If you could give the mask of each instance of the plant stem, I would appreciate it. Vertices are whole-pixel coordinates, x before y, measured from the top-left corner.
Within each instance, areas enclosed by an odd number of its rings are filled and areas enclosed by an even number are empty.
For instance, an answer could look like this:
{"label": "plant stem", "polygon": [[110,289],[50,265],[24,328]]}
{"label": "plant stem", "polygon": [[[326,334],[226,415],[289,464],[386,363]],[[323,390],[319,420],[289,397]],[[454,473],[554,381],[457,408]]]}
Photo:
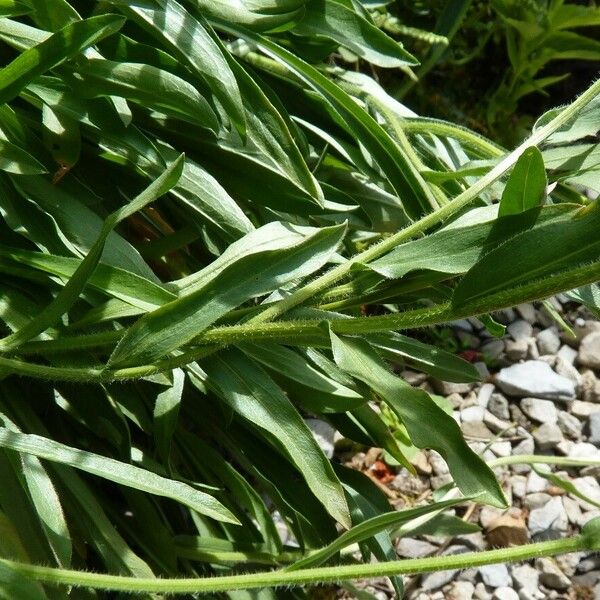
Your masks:
{"label": "plant stem", "polygon": [[275,571],[192,579],[153,579],[108,575],[33,565],[0,559],[1,564],[23,576],[48,584],[65,585],[131,593],[168,593],[172,594],[222,592],[244,589],[254,589],[266,587],[306,585],[325,583],[335,583],[346,580],[403,575],[453,569],[461,569],[492,564],[527,560],[538,557],[593,549],[594,543],[590,536],[580,535],[574,537],[531,544],[522,546],[462,554],[376,563],[323,567],[293,571]]}
{"label": "plant stem", "polygon": [[261,323],[275,319],[291,309],[305,302],[313,296],[326,289],[348,274],[354,264],[371,262],[390,251],[398,245],[438,225],[474,200],[480,193],[512,167],[526,148],[537,145],[565,124],[600,93],[600,80],[598,80],[570,105],[564,109],[546,125],[531,135],[529,139],[511,152],[493,168],[470,187],[449,202],[376,245],[358,254],[319,277],[278,302],[270,305],[263,311],[251,319],[248,323]]}

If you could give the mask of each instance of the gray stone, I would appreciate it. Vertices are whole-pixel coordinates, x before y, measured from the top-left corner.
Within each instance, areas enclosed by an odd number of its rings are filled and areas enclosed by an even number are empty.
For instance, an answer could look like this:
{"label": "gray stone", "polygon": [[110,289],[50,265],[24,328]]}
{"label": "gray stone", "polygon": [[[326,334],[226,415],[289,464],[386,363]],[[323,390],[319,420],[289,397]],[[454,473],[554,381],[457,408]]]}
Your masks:
{"label": "gray stone", "polygon": [[523,507],[531,510],[543,507],[546,504],[551,500],[552,496],[542,491],[532,492],[527,494],[523,501]]}
{"label": "gray stone", "polygon": [[532,304],[526,303],[528,304],[521,304],[516,307],[516,311],[521,317],[521,318],[525,320],[532,325],[536,322],[537,317],[535,308]]}
{"label": "gray stone", "polygon": [[505,349],[505,343],[503,340],[495,339],[491,339],[483,344],[480,349],[484,356],[490,360],[496,360],[500,358],[504,353]]}
{"label": "gray stone", "polygon": [[[589,458],[600,459],[600,452],[598,448],[594,445],[588,442],[579,442],[575,443],[571,442],[570,445],[563,454],[572,458]],[[557,446],[557,450],[560,450],[560,446]]]}
{"label": "gray stone", "polygon": [[550,399],[566,399],[575,397],[575,387],[572,381],[555,373],[548,364],[542,361],[528,361],[523,363],[510,366],[501,370],[496,377],[496,383],[504,393],[512,396],[523,397],[530,397]]}
{"label": "gray stone", "polygon": [[557,354],[561,344],[556,328],[551,327],[541,331],[537,336],[536,340],[539,351],[541,355],[550,354]]}
{"label": "gray stone", "polygon": [[517,362],[526,358],[528,354],[529,348],[528,341],[525,339],[521,339],[517,340],[507,340],[505,346],[505,352],[507,357],[510,361]]}
{"label": "gray stone", "polygon": [[541,450],[550,450],[557,446],[563,439],[563,435],[561,430],[557,424],[553,423],[544,423],[532,433],[536,446]]}
{"label": "gray stone", "polygon": [[[513,455],[527,455],[534,454],[535,450],[535,445],[534,441],[532,437],[528,437],[521,441],[513,447]],[[511,466],[511,470],[515,473],[521,473],[519,474],[528,473],[531,471],[531,467],[526,464],[515,464]]]}
{"label": "gray stone", "polygon": [[587,423],[588,438],[588,442],[596,445],[600,445],[600,412],[595,412],[589,416]]}
{"label": "gray stone", "polygon": [[570,412],[577,417],[584,419],[588,417],[592,414],[596,412],[600,412],[600,404],[596,403],[576,400],[570,405]]}
{"label": "gray stone", "polygon": [[533,328],[531,324],[524,320],[520,319],[513,322],[507,328],[507,332],[515,341],[522,340],[526,340],[532,337],[533,333]]}
{"label": "gray stone", "polygon": [[474,588],[475,588],[474,584],[469,581],[455,581],[447,594],[447,598],[450,600],[470,600],[473,598]]}
{"label": "gray stone", "polygon": [[568,496],[564,496],[562,500],[569,522],[574,525],[579,526],[581,522],[582,514],[581,508],[578,502]]}
{"label": "gray stone", "polygon": [[600,322],[595,320],[584,320],[578,318],[575,323],[574,329],[576,336],[577,342],[581,342],[586,336],[592,333],[600,331]]}
{"label": "gray stone", "polygon": [[495,588],[513,585],[512,584],[512,580],[509,574],[507,566],[502,563],[497,564],[483,566],[479,569],[483,582],[488,586]]}
{"label": "gray stone", "polygon": [[[440,571],[426,574],[422,579],[421,586],[425,591],[433,591],[442,587],[454,579],[455,575],[460,571],[457,568],[452,570]],[[460,554],[468,551],[467,546],[461,546],[455,545],[450,547],[442,554],[445,555]]]}
{"label": "gray stone", "polygon": [[481,421],[470,421],[462,424],[461,427],[464,436],[471,438],[479,439],[484,440],[488,440],[493,437],[492,433],[485,424]]}
{"label": "gray stone", "polygon": [[523,590],[531,592],[537,592],[539,585],[539,574],[537,570],[527,564],[512,566],[511,573],[515,588],[518,590]]}
{"label": "gray stone", "polygon": [[448,396],[453,393],[464,394],[469,393],[472,387],[472,384],[464,383],[459,383],[449,382],[433,379],[432,381],[433,387],[436,392],[444,396]]}
{"label": "gray stone", "polygon": [[475,585],[475,589],[473,597],[477,600],[490,600],[492,596],[487,590],[485,584],[480,582]]}
{"label": "gray stone", "polygon": [[513,496],[518,498],[522,498],[526,495],[526,490],[527,478],[522,475],[512,475],[510,478],[510,482]]}
{"label": "gray stone", "polygon": [[569,346],[565,344],[558,350],[557,357],[562,359],[567,362],[573,365],[577,357],[577,351]]}
{"label": "gray stone", "polygon": [[595,369],[600,368],[600,331],[596,331],[585,336],[582,340],[579,348],[578,359],[579,364]]}
{"label": "gray stone", "polygon": [[[594,477],[588,476],[573,479],[572,482],[575,487],[580,493],[596,503],[600,503],[600,485]],[[585,511],[589,511],[598,507],[593,504],[575,496],[571,496],[580,506]]]}
{"label": "gray stone", "polygon": [[559,357],[556,357],[556,360],[554,366],[555,371],[560,375],[565,377],[569,379],[574,383],[576,387],[580,386],[582,382],[582,377],[579,372],[574,365],[570,363]]}
{"label": "gray stone", "polygon": [[556,423],[558,415],[556,407],[552,401],[536,398],[528,398],[530,397],[521,399],[520,407],[524,414],[531,419],[539,423]]}
{"label": "gray stone", "polygon": [[600,403],[600,382],[592,370],[586,369],[581,373],[580,380],[581,397],[585,401],[596,403]]}
{"label": "gray stone", "polygon": [[505,396],[499,393],[492,393],[489,399],[487,406],[488,411],[500,419],[506,420],[510,419],[509,406],[508,401]]}
{"label": "gray stone", "polygon": [[481,387],[477,393],[477,404],[482,407],[487,408],[491,397],[494,393],[495,387],[492,383],[484,383]]}
{"label": "gray stone", "polygon": [[557,423],[563,434],[572,439],[577,440],[581,438],[582,432],[582,424],[580,420],[566,411],[558,411]]}
{"label": "gray stone", "polygon": [[503,457],[510,456],[512,451],[512,447],[510,441],[498,441],[491,444],[490,449],[495,455],[499,457]]}
{"label": "gray stone", "polygon": [[398,555],[404,558],[421,558],[431,554],[437,550],[436,546],[425,541],[413,538],[400,538],[396,548]]}
{"label": "gray stone", "polygon": [[485,362],[481,361],[476,361],[478,362],[473,363],[473,365],[476,369],[478,372],[481,379],[485,381],[485,380],[489,379],[491,375],[489,370],[488,367]]}
{"label": "gray stone", "polygon": [[[534,338],[530,338],[527,342],[528,346],[528,351],[527,356],[529,359],[536,360],[541,357]],[[546,358],[543,359],[547,362],[552,366],[554,357],[552,355],[549,360]]]}
{"label": "gray stone", "polygon": [[485,408],[481,406],[477,405],[475,406],[470,406],[461,410],[460,414],[462,423],[476,422],[478,421],[482,423],[485,412]]}
{"label": "gray stone", "polygon": [[554,590],[564,591],[570,588],[571,582],[567,576],[561,571],[552,559],[546,557],[536,559],[535,565],[540,572],[540,582],[547,587]]}
{"label": "gray stone", "polygon": [[434,475],[444,475],[449,473],[449,469],[446,462],[438,452],[431,450],[429,453],[429,461],[433,469]]}
{"label": "gray stone", "polygon": [[327,422],[317,419],[305,419],[305,422],[313,435],[319,446],[327,458],[332,458],[334,454],[334,445],[335,429]]}
{"label": "gray stone", "polygon": [[492,595],[493,600],[519,600],[519,595],[511,587],[506,586],[498,588],[494,591],[493,596]]}
{"label": "gray stone", "polygon": [[568,518],[560,497],[554,497],[542,507],[531,510],[528,521],[528,527],[533,539],[537,541],[556,539],[564,536],[568,529]]}
{"label": "gray stone", "polygon": [[483,420],[485,424],[492,432],[496,433],[503,432],[512,427],[510,421],[500,419],[487,410],[486,409]]}

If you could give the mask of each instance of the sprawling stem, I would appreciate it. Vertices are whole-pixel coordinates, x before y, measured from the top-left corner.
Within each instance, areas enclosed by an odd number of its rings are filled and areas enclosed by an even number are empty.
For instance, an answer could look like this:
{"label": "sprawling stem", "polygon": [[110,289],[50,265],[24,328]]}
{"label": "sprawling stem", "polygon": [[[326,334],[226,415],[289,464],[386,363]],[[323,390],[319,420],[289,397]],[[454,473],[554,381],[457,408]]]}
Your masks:
{"label": "sprawling stem", "polygon": [[593,549],[595,545],[595,536],[582,534],[574,537],[514,547],[479,552],[377,563],[323,567],[293,571],[274,571],[194,579],[150,579],[108,575],[32,565],[1,559],[0,564],[26,577],[45,583],[135,593],[168,593],[172,594],[222,592],[235,590],[282,586],[306,585],[324,583],[335,583],[346,580],[411,574],[453,569],[460,569],[491,564],[527,560],[532,558]]}
{"label": "sprawling stem", "polygon": [[275,319],[295,307],[305,302],[313,296],[328,288],[342,278],[348,275],[353,265],[359,263],[368,263],[385,254],[400,244],[438,225],[469,204],[484,190],[498,179],[513,166],[526,148],[540,143],[571,120],[584,107],[600,93],[600,79],[543,127],[531,135],[529,139],[511,152],[492,169],[469,188],[444,205],[390,237],[358,254],[302,287],[289,296],[269,306],[263,311],[251,319],[249,323],[260,323]]}

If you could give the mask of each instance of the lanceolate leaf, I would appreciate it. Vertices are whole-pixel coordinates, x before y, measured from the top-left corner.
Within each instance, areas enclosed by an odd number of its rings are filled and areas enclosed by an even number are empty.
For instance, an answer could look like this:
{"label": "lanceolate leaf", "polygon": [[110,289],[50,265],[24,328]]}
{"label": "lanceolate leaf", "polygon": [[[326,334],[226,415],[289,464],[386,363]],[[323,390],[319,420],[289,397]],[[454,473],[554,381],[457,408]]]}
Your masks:
{"label": "lanceolate leaf", "polygon": [[113,482],[153,494],[175,500],[201,513],[220,521],[238,523],[237,519],[217,500],[208,494],[195,489],[181,482],[167,479],[138,467],[109,458],[67,446],[50,439],[36,435],[18,433],[5,428],[0,428],[0,446],[9,449],[33,455],[46,460],[70,466],[98,476]]}
{"label": "lanceolate leaf", "polygon": [[500,203],[498,216],[500,217],[512,214],[517,214],[540,205],[546,197],[547,179],[542,154],[535,146],[526,149],[519,158],[506,184]]}
{"label": "lanceolate leaf", "polygon": [[391,38],[385,33],[349,7],[335,0],[309,0],[306,4],[306,12],[301,22],[294,29],[294,33],[307,36],[320,35],[330,38],[354,52],[357,56],[380,67],[395,68],[402,66],[419,64],[417,59],[403,49],[402,45]]}
{"label": "lanceolate leaf", "polygon": [[344,548],[351,544],[360,542],[374,536],[380,532],[397,527],[413,519],[426,514],[454,506],[465,502],[465,498],[458,498],[430,504],[424,506],[381,514],[364,521],[345,532],[333,542],[324,548],[286,567],[288,571],[318,566]]}
{"label": "lanceolate leaf", "polygon": [[366,342],[347,338],[340,338],[332,334],[332,346],[336,363],[350,374],[370,386],[397,414],[404,424],[413,443],[419,448],[432,448],[438,451],[446,461],[457,485],[464,494],[479,496],[479,500],[500,507],[506,506],[506,500],[493,473],[487,466],[469,447],[464,440],[457,423],[438,406],[425,391],[413,388],[391,373],[375,352]]}
{"label": "lanceolate leaf", "polygon": [[215,21],[216,27],[233,34],[242,37],[251,43],[257,44],[266,54],[281,62],[296,75],[323,97],[340,116],[342,121],[346,123],[349,134],[360,140],[386,176],[402,202],[408,214],[415,219],[429,208],[419,181],[414,175],[414,168],[408,159],[384,129],[345,92],[316,69],[280,46],[261,36],[220,21]]}
{"label": "lanceolate leaf", "polygon": [[26,151],[18,146],[6,140],[0,139],[0,170],[6,171],[12,173],[26,175],[47,173],[47,169],[35,158]]}
{"label": "lanceolate leaf", "polygon": [[519,286],[549,277],[598,262],[600,257],[600,239],[596,233],[600,224],[600,203],[597,201],[589,206],[565,213],[561,218],[545,223],[537,224],[527,231],[516,235],[487,254],[472,267],[456,288],[452,300],[453,307],[461,307],[489,295],[502,292],[515,292]]}
{"label": "lanceolate leaf", "polygon": [[[249,299],[268,293],[291,281],[309,275],[324,264],[336,249],[345,231],[345,226],[336,226],[317,230],[296,229],[299,234],[294,241],[286,240],[285,246],[274,244],[262,251],[237,258],[213,278],[190,293],[144,316],[130,328],[111,356],[110,365],[119,366],[151,363],[190,341],[207,327],[229,311]],[[295,228],[290,226],[289,230],[293,232]]]}
{"label": "lanceolate leaf", "polygon": [[25,51],[0,71],[0,103],[7,102],[19,94],[26,85],[38,76],[55,67],[67,59],[76,55],[86,48],[119,30],[124,25],[124,19],[116,15],[102,15],[73,23],[68,25],[39,44]]}
{"label": "lanceolate leaf", "polygon": [[220,396],[224,398],[234,411],[275,439],[283,452],[288,455],[301,473],[314,494],[322,502],[329,514],[346,527],[350,527],[350,519],[346,502],[341,485],[328,461],[299,414],[281,390],[261,368],[254,364],[237,350],[231,350],[210,358],[204,366],[209,378],[209,384],[216,385]]}

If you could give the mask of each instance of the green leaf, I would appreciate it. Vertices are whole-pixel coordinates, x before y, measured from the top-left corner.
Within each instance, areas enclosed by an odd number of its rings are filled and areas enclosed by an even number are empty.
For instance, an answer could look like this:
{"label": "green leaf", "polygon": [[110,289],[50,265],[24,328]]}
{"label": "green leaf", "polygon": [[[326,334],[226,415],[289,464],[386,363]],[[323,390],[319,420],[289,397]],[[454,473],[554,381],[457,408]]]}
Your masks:
{"label": "green leaf", "polygon": [[405,50],[400,42],[394,40],[363,17],[358,12],[335,0],[309,0],[306,5],[306,11],[302,21],[292,30],[296,34],[307,36],[321,35],[331,39],[355,53],[360,58],[384,68],[397,68],[403,66],[413,66],[418,64],[417,59]]}
{"label": "green leaf", "polygon": [[534,146],[526,149],[518,159],[506,184],[500,203],[498,216],[502,217],[507,215],[521,213],[541,205],[545,199],[546,195],[547,180],[542,153]]}
{"label": "green leaf", "polygon": [[210,129],[217,133],[220,127],[216,115],[207,101],[193,85],[171,73],[147,64],[116,62],[94,58],[78,64],[75,74],[74,88],[84,97],[119,96],[142,105],[148,109],[158,111]]}
{"label": "green leaf", "polygon": [[52,302],[46,309],[18,331],[0,340],[0,349],[5,351],[16,348],[23,343],[31,339],[51,326],[74,304],[94,271],[102,255],[107,238],[116,225],[167,192],[178,180],[182,171],[184,159],[182,155],[178,160],[171,165],[159,178],[129,203],[110,214],[105,221],[99,236],[87,255],[69,280]]}
{"label": "green leaf", "polygon": [[[510,298],[517,294],[520,286],[536,281],[550,278],[561,273],[567,273],[571,270],[598,262],[600,254],[600,239],[597,235],[597,229],[600,224],[600,203],[597,201],[589,206],[573,212],[569,211],[559,218],[546,222],[537,223],[530,229],[516,235],[481,258],[467,273],[455,289],[452,299],[453,307],[463,307],[490,295],[504,292],[507,296],[506,301],[510,303]],[[528,211],[534,217],[539,209]]]}
{"label": "green leaf", "polygon": [[6,171],[11,173],[25,175],[42,174],[48,171],[39,161],[26,151],[18,146],[6,140],[0,139],[0,170]]}
{"label": "green leaf", "polygon": [[81,20],[75,9],[65,0],[27,0],[28,4],[33,8],[33,19],[40,27],[49,31],[56,31],[67,24]]}
{"label": "green leaf", "polygon": [[[323,266],[336,249],[345,232],[344,225],[317,229],[272,223],[257,230],[231,246],[215,263],[198,274],[200,279],[194,290],[179,298],[144,316],[130,328],[113,353],[108,364],[112,366],[120,365],[148,364],[167,355],[171,351],[187,343],[222,316],[245,301],[270,292],[291,281],[307,276]],[[246,248],[253,249],[247,254]],[[244,255],[238,254],[243,249]]]}
{"label": "green leaf", "polygon": [[79,469],[113,482],[156,495],[172,499],[185,505],[200,513],[211,517],[217,520],[236,524],[238,521],[232,513],[213,497],[206,493],[195,489],[184,483],[162,477],[144,469],[106,457],[64,445],[51,439],[33,434],[22,434],[3,427],[0,430],[0,446],[6,448]]}
{"label": "green leaf", "polygon": [[154,434],[155,444],[160,457],[165,465],[169,467],[172,441],[173,435],[176,429],[179,414],[185,379],[185,375],[183,371],[179,369],[172,370],[173,384],[164,391],[157,395],[154,410]]}
{"label": "green leaf", "polygon": [[345,92],[319,71],[280,46],[261,36],[221,21],[215,21],[215,25],[224,31],[239,36],[256,45],[265,53],[284,65],[295,75],[322,96],[335,112],[339,114],[340,122],[344,124],[349,134],[354,138],[360,140],[390,182],[396,193],[402,200],[407,213],[412,217],[417,218],[430,208],[425,200],[425,196],[412,164],[394,141],[378,123]]}
{"label": "green leaf", "polygon": [[113,0],[124,12],[144,27],[177,58],[210,86],[212,91],[224,107],[229,117],[241,133],[245,131],[245,114],[241,94],[235,77],[220,46],[207,31],[208,25],[200,18],[195,18],[182,6],[174,0],[157,0],[156,5],[152,6],[142,0]]}
{"label": "green leaf", "polygon": [[19,16],[29,14],[33,11],[26,3],[20,2],[13,0],[0,0],[0,17],[4,18],[9,17]]}
{"label": "green leaf", "polygon": [[58,65],[120,29],[125,21],[122,17],[115,15],[101,15],[67,25],[62,29],[34,47],[26,50],[0,71],[0,103],[8,102],[18,95],[25,86],[35,78]]}
{"label": "green leaf", "polygon": [[298,412],[280,389],[262,368],[252,362],[237,350],[228,350],[210,358],[202,364],[208,375],[208,384],[216,387],[220,395],[235,412],[260,429],[269,438],[275,440],[284,454],[288,455],[303,476],[310,489],[321,502],[331,516],[346,527],[350,527],[350,518],[347,505],[341,485],[331,466]]}
{"label": "green leaf", "polygon": [[457,505],[465,502],[465,498],[458,498],[430,504],[414,508],[391,512],[378,515],[360,523],[338,537],[334,542],[285,568],[286,571],[308,568],[313,568],[321,564],[344,548],[352,544],[361,542],[383,531],[397,527],[417,517]]}
{"label": "green leaf", "polygon": [[396,413],[404,424],[413,443],[420,448],[432,448],[439,452],[447,463],[456,484],[463,493],[470,496],[478,496],[478,500],[500,507],[506,507],[506,499],[492,471],[469,447],[464,440],[456,421],[442,410],[425,391],[413,388],[391,373],[373,349],[364,341],[338,337],[332,333],[331,337],[334,356],[338,365],[350,374],[370,386]]}

